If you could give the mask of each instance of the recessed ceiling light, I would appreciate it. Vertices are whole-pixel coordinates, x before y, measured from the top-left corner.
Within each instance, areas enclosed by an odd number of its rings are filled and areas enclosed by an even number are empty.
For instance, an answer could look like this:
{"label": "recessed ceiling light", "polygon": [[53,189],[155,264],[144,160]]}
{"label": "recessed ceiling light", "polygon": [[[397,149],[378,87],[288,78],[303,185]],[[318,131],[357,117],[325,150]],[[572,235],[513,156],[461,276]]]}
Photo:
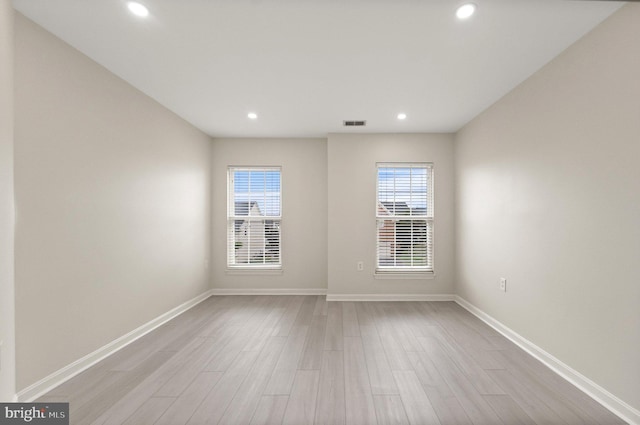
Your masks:
{"label": "recessed ceiling light", "polygon": [[127,6],[130,12],[137,16],[142,17],[146,17],[150,14],[148,8],[140,3],[131,1],[133,2],[127,2]]}
{"label": "recessed ceiling light", "polygon": [[251,112],[247,114],[247,117],[252,120],[256,120],[258,117],[256,113],[252,112]]}
{"label": "recessed ceiling light", "polygon": [[407,117],[408,116],[404,113],[400,113],[397,115],[397,119],[400,120],[405,120]]}
{"label": "recessed ceiling light", "polygon": [[462,5],[457,9],[456,14],[457,17],[462,20],[467,19],[472,16],[475,12],[477,6],[473,3],[467,3]]}

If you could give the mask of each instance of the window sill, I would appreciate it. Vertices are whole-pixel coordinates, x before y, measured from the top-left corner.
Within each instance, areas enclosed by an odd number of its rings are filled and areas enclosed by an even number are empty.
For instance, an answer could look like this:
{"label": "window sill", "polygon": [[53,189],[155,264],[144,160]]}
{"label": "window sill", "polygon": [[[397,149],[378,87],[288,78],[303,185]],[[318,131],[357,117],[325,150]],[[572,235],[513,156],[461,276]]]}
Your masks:
{"label": "window sill", "polygon": [[235,267],[226,269],[226,274],[231,275],[282,275],[283,271],[282,267],[263,268],[253,267],[245,267],[247,268],[239,267]]}
{"label": "window sill", "polygon": [[436,275],[435,272],[429,271],[402,272],[398,271],[383,271],[377,270],[374,274],[375,279],[384,280],[430,280],[435,279]]}

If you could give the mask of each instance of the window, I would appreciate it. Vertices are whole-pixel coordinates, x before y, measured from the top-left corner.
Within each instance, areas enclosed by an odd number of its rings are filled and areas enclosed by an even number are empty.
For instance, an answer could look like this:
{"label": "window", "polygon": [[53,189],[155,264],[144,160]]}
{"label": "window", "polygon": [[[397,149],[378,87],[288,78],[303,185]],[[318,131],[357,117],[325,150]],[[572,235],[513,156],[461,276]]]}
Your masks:
{"label": "window", "polygon": [[377,230],[377,272],[433,272],[433,234],[434,218],[433,195],[433,169],[432,164],[423,163],[397,164],[377,164],[377,197],[376,208]]}
{"label": "window", "polygon": [[230,268],[281,268],[281,173],[280,168],[274,167],[253,168],[249,167],[230,167],[228,171],[228,185],[229,189],[228,210],[228,258],[227,263]]}

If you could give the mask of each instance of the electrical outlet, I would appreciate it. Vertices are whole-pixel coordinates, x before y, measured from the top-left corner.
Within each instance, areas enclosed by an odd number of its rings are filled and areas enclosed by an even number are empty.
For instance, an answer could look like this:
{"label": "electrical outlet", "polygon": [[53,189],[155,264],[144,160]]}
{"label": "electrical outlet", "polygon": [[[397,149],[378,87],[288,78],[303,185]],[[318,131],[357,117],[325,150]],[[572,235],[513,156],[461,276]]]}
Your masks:
{"label": "electrical outlet", "polygon": [[499,288],[502,292],[506,292],[506,285],[507,281],[506,278],[500,278],[499,287]]}
{"label": "electrical outlet", "polygon": [[358,261],[357,264],[357,270],[359,271],[363,271],[364,269],[364,265],[363,261]]}

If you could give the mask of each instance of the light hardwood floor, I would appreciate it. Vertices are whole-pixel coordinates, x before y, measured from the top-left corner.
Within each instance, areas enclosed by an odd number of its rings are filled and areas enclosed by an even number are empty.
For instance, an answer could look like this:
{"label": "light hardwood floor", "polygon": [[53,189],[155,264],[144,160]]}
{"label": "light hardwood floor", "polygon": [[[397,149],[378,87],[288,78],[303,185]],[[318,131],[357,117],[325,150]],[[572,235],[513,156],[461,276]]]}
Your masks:
{"label": "light hardwood floor", "polygon": [[489,425],[546,424],[621,424],[625,423],[453,302],[326,302],[324,296],[214,296],[43,396],[39,401],[69,401],[71,424],[191,425],[200,424],[331,424],[485,424]]}

